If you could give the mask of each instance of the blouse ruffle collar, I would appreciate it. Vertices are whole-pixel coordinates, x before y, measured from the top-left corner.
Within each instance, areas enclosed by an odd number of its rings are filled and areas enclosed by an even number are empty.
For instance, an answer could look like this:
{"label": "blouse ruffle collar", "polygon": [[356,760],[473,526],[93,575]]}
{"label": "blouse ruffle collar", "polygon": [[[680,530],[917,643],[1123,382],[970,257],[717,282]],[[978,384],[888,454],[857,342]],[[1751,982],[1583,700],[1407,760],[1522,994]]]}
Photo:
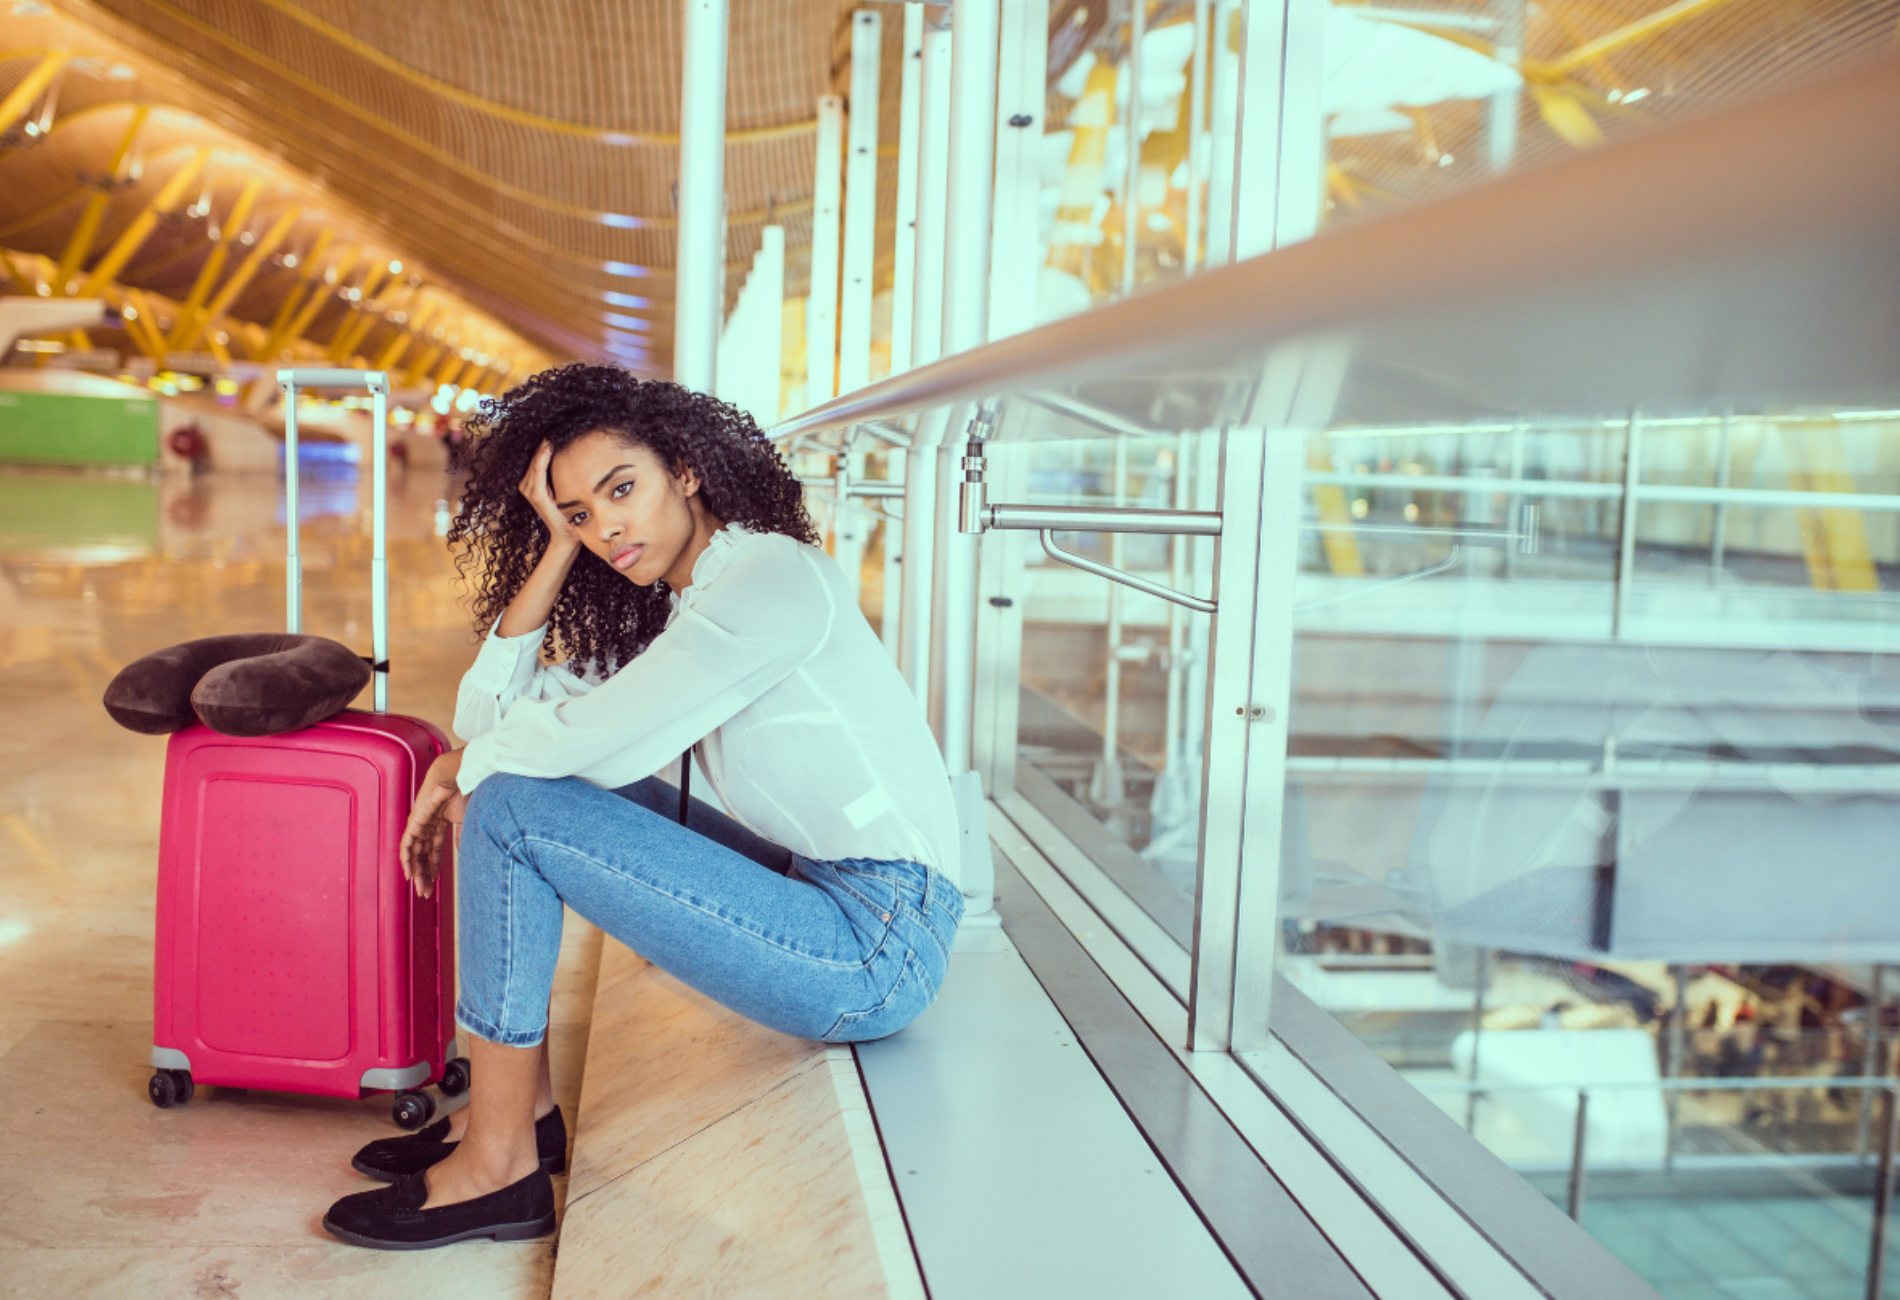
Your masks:
{"label": "blouse ruffle collar", "polygon": [[669,592],[672,617],[690,607],[707,584],[715,580],[728,563],[741,539],[754,535],[751,529],[737,523],[724,525],[710,536],[708,545],[695,560],[690,584],[684,593],[676,591]]}

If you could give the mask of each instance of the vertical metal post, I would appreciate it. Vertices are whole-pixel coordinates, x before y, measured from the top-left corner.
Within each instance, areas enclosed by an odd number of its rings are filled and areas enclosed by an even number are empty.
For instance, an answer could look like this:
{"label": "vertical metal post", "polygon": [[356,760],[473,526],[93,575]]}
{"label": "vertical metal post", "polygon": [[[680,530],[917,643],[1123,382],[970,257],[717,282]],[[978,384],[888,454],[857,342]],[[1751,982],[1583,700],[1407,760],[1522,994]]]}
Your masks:
{"label": "vertical metal post", "polygon": [[1201,266],[1203,258],[1204,169],[1208,153],[1205,141],[1209,60],[1210,0],[1194,0],[1193,20],[1194,48],[1190,68],[1189,147],[1187,157],[1187,198],[1184,261],[1184,272],[1191,276]]}
{"label": "vertical metal post", "polygon": [[[1014,789],[1018,728],[1025,561],[1028,534],[1020,530],[990,530],[981,537],[980,589],[978,607],[976,725],[973,737],[973,759],[986,791],[992,795]],[[1027,476],[1028,449],[1018,444],[1004,444],[988,450],[990,492],[996,499],[1020,501]]]}
{"label": "vertical metal post", "polygon": [[1233,196],[1233,256],[1237,261],[1310,237],[1316,229],[1323,192],[1325,136],[1320,106],[1320,81],[1324,59],[1324,34],[1329,6],[1325,0],[1246,0],[1243,12],[1236,175]]}
{"label": "vertical metal post", "polygon": [[300,635],[302,629],[302,574],[300,548],[300,491],[297,392],[294,386],[284,388],[285,422],[285,487],[287,542],[287,632]]}
{"label": "vertical metal post", "polygon": [[1578,1101],[1569,1178],[1567,1211],[1572,1220],[1580,1223],[1584,1207],[1586,1187],[1587,1128],[1589,1094],[1581,1089],[1578,1094]]}
{"label": "vertical metal post", "polygon": [[[1884,985],[1885,965],[1876,964],[1872,969],[1870,992],[1867,1001],[1867,1012],[1860,1074],[1864,1078],[1872,1077],[1880,1071],[1878,1052],[1882,1006],[1884,998]],[[1871,1089],[1863,1087],[1857,1122],[1855,1149],[1857,1158],[1865,1159],[1869,1143],[1873,1097]]]}
{"label": "vertical metal post", "polygon": [[[917,229],[919,198],[919,151],[921,140],[924,7],[920,2],[905,4],[900,85],[900,106],[892,300],[891,374],[899,374],[909,369],[913,361],[913,337],[917,276]],[[893,465],[902,460],[901,456],[893,456]]]}
{"label": "vertical metal post", "polygon": [[683,0],[683,22],[674,373],[676,381],[695,391],[714,392],[718,335],[724,311],[722,280],[725,260],[724,195],[727,0]]}
{"label": "vertical metal post", "polygon": [[988,340],[997,340],[1035,325],[1037,283],[1042,254],[1039,226],[1043,124],[1047,93],[1048,0],[1002,0],[995,146],[993,244],[990,257]]}
{"label": "vertical metal post", "polygon": [[951,99],[943,288],[943,355],[952,355],[986,342],[993,195],[992,184],[998,79],[997,64],[1001,0],[961,0],[952,9]]}
{"label": "vertical metal post", "polygon": [[1867,1300],[1882,1300],[1887,1252],[1887,1240],[1894,1190],[1896,1143],[1900,1136],[1900,1090],[1888,1085],[1882,1089],[1881,1146],[1873,1199],[1873,1214],[1866,1296]]}
{"label": "vertical metal post", "polygon": [[837,96],[826,95],[818,98],[810,277],[806,322],[807,348],[807,405],[816,407],[836,395],[835,373],[841,225],[840,221],[841,157],[843,126],[843,103]]}
{"label": "vertical metal post", "polygon": [[1237,161],[1240,58],[1231,41],[1240,0],[1216,0],[1210,37],[1212,81],[1205,265],[1216,266],[1233,261],[1234,178]]}
{"label": "vertical metal post", "polygon": [[[1711,567],[1710,580],[1712,584],[1717,581],[1725,563],[1726,541],[1727,503],[1719,500],[1714,508],[1711,542]],[[1718,489],[1727,490],[1731,483],[1731,450],[1732,412],[1725,412],[1719,424],[1715,482]]]}
{"label": "vertical metal post", "polygon": [[1197,874],[1188,1038],[1189,1050],[1228,1050],[1232,1044],[1235,970],[1247,767],[1259,725],[1250,715],[1255,629],[1254,604],[1258,574],[1267,435],[1261,428],[1226,430],[1221,439],[1219,506],[1224,523],[1215,548],[1213,591],[1217,609],[1211,620]]}
{"label": "vertical metal post", "polygon": [[870,383],[872,286],[877,196],[879,100],[880,96],[881,16],[868,7],[852,14],[850,88],[844,205],[842,298],[840,320],[839,394],[854,391]]}
{"label": "vertical metal post", "polygon": [[[947,356],[982,344],[987,334],[996,117],[1000,0],[962,0],[952,8],[952,57],[949,177],[946,211],[943,347]],[[963,451],[964,430],[953,424],[939,453],[938,472],[941,481],[935,530],[943,622],[933,632],[933,658],[941,655],[941,740],[948,769],[953,776],[970,770],[973,715],[975,607],[977,550],[974,538],[958,531],[954,498],[946,502],[944,490],[955,491],[961,476],[954,471]]]}
{"label": "vertical metal post", "polygon": [[[1515,86],[1492,96],[1485,105],[1489,168],[1496,173],[1506,170],[1512,165],[1516,153],[1520,104],[1522,93],[1521,87]],[[1506,68],[1516,65],[1522,56],[1525,37],[1527,0],[1495,0],[1493,11],[1497,23],[1493,57]]]}
{"label": "vertical metal post", "polygon": [[[846,151],[838,378],[839,395],[867,386],[871,378],[872,288],[877,200],[879,88],[882,41],[880,14],[863,8],[852,15],[851,38],[850,105]],[[840,509],[834,519],[834,552],[854,599],[861,600],[863,560],[874,522],[866,511],[845,508],[842,496]],[[866,475],[866,455],[860,451],[842,454],[839,464],[850,481],[861,481]]]}
{"label": "vertical metal post", "polygon": [[[925,365],[941,357],[952,49],[950,31],[925,20],[922,41],[915,297],[912,341],[913,365]],[[937,484],[937,449],[952,413],[940,409],[922,415],[905,460],[903,563],[899,643],[900,669],[920,701],[928,705],[930,691],[934,555]]]}
{"label": "vertical metal post", "polygon": [[1474,956],[1474,987],[1472,1021],[1472,1047],[1470,1069],[1470,1083],[1474,1086],[1468,1091],[1465,1126],[1467,1131],[1475,1136],[1475,1123],[1480,1094],[1477,1085],[1480,1077],[1485,997],[1488,980],[1489,950],[1480,946]]}
{"label": "vertical metal post", "polygon": [[1125,171],[1122,195],[1123,234],[1123,267],[1122,296],[1127,296],[1134,291],[1138,262],[1140,187],[1142,47],[1146,33],[1147,0],[1130,0],[1130,49],[1126,71],[1126,105],[1123,115],[1125,154]]}
{"label": "vertical metal post", "polygon": [[[1687,1017],[1686,990],[1688,979],[1685,966],[1678,964],[1670,967],[1675,989],[1675,999],[1666,1040],[1668,1054],[1663,1077],[1672,1080],[1681,1077],[1686,1050],[1686,1021]],[[1672,1170],[1679,1135],[1681,1090],[1672,1088],[1665,1093],[1666,1125],[1664,1160],[1664,1171]]]}
{"label": "vertical metal post", "polygon": [[372,614],[373,711],[380,714],[388,712],[389,675],[387,666],[389,658],[387,547],[387,409],[389,385],[386,374],[372,372],[366,379],[372,399],[372,441]]}
{"label": "vertical metal post", "polygon": [[[1119,809],[1125,798],[1123,772],[1119,760],[1124,592],[1119,583],[1109,583],[1106,592],[1104,703],[1102,747],[1089,792],[1090,800],[1102,809]],[[1112,449],[1111,504],[1118,509],[1126,505],[1128,466],[1127,439],[1116,439]],[[1109,565],[1118,570],[1125,570],[1125,534],[1109,534]]]}
{"label": "vertical metal post", "polygon": [[1641,458],[1642,424],[1639,413],[1633,410],[1628,420],[1616,574],[1613,589],[1611,638],[1620,641],[1626,635],[1630,587],[1633,580]]}

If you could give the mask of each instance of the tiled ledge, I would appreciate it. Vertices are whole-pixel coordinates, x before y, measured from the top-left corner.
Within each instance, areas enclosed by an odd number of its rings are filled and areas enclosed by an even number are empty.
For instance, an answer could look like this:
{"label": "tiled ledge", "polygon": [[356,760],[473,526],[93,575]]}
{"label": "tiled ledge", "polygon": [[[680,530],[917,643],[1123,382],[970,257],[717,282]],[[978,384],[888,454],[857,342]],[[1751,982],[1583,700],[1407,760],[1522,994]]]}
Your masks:
{"label": "tiled ledge", "polygon": [[631,1295],[749,1297],[922,1300],[924,1292],[850,1049],[795,1039],[764,1029],[704,998],[609,938],[602,954],[553,1288],[555,1300]]}

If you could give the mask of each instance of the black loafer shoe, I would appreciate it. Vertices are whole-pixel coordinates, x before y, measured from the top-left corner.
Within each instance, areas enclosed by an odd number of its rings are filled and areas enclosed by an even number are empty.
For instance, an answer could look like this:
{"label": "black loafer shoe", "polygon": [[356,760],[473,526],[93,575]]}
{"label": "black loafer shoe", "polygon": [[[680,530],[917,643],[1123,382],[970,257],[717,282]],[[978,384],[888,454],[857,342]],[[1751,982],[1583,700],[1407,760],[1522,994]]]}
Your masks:
{"label": "black loafer shoe", "polygon": [[[421,1172],[447,1158],[457,1144],[445,1141],[451,1121],[446,1117],[410,1135],[373,1141],[358,1151],[352,1161],[352,1167],[364,1175],[386,1181]],[[558,1175],[566,1171],[568,1135],[559,1106],[535,1123],[537,1147],[543,1171],[551,1175]]]}
{"label": "black loafer shoe", "polygon": [[422,1250],[472,1238],[490,1237],[498,1241],[528,1240],[553,1233],[556,1223],[553,1187],[548,1173],[538,1169],[525,1178],[497,1192],[463,1202],[434,1209],[422,1208],[429,1194],[423,1174],[400,1177],[390,1186],[348,1196],[335,1203],[323,1219],[323,1228],[344,1241],[371,1248],[390,1250]]}

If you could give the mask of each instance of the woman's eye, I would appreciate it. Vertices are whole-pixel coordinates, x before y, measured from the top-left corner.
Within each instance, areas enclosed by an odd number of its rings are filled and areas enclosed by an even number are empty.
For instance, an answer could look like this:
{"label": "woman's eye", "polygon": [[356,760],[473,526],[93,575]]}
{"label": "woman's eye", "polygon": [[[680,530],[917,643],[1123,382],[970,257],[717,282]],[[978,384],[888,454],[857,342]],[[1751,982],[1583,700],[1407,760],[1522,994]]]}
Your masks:
{"label": "woman's eye", "polygon": [[571,526],[578,527],[586,520],[586,512],[578,512],[571,516],[568,521]]}
{"label": "woman's eye", "polygon": [[627,494],[633,486],[633,482],[630,480],[615,487],[610,495],[614,499],[619,499]]}

